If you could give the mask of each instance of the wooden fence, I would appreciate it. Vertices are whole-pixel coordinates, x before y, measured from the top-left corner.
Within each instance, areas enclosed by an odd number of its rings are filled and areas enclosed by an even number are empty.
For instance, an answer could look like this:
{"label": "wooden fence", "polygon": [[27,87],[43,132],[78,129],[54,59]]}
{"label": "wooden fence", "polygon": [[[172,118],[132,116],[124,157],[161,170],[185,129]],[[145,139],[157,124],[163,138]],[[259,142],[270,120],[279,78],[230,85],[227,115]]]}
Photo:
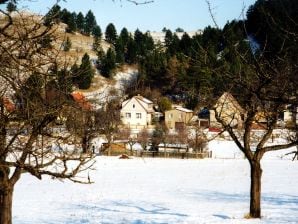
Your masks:
{"label": "wooden fence", "polygon": [[132,151],[126,150],[124,153],[121,149],[121,151],[109,150],[111,151],[107,150],[103,152],[102,151],[101,155],[110,156],[120,156],[123,154],[125,154],[129,156],[139,157],[143,157],[160,158],[171,158],[190,159],[197,159],[210,158],[211,156],[209,152],[196,153],[192,152],[193,153],[187,152],[174,152],[154,151]]}

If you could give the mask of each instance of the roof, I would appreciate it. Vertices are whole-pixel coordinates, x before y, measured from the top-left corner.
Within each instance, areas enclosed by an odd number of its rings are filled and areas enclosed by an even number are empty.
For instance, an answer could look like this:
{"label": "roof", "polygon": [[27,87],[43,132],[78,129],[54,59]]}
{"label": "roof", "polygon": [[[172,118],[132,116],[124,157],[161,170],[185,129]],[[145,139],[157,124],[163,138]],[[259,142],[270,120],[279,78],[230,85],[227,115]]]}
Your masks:
{"label": "roof", "polygon": [[176,110],[181,111],[187,113],[193,113],[193,111],[189,109],[185,108],[181,106],[174,106],[174,108],[170,110],[167,111],[171,111]]}
{"label": "roof", "polygon": [[73,96],[74,101],[78,103],[82,109],[91,110],[92,108],[92,106],[90,102],[88,102],[83,94],[84,93],[78,92],[73,92],[72,94],[71,92],[72,98]]}
{"label": "roof", "polygon": [[232,103],[233,105],[239,112],[244,113],[245,113],[245,111],[240,105],[236,99],[235,99],[233,95],[227,92],[224,92],[221,97],[218,98],[220,99],[218,99],[216,104],[220,103],[222,104],[228,102]]}
{"label": "roof", "polygon": [[193,111],[189,109],[181,107],[176,107],[178,108],[174,108],[177,110],[188,113],[192,113]]}
{"label": "roof", "polygon": [[140,100],[147,104],[152,104],[154,103],[150,100],[140,95],[135,96],[133,97],[136,98],[138,100]]}
{"label": "roof", "polygon": [[3,100],[3,104],[5,108],[8,112],[13,112],[15,110],[15,106],[8,98],[4,97]]}
{"label": "roof", "polygon": [[152,108],[145,108],[141,102],[145,103],[146,104],[152,104],[154,103],[150,100],[142,96],[138,95],[137,96],[133,96],[133,97],[127,100],[122,103],[122,108],[126,106],[132,99],[134,99],[140,104],[142,108],[144,108],[145,111],[149,113],[153,113],[154,111],[154,109]]}

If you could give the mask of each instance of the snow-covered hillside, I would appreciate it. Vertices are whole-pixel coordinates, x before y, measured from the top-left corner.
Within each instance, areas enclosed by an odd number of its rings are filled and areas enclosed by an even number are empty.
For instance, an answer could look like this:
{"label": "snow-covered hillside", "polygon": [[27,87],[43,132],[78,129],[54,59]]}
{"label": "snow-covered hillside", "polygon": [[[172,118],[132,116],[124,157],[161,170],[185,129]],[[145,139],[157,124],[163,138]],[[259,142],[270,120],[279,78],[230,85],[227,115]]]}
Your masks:
{"label": "snow-covered hillside", "polygon": [[13,224],[36,224],[45,223],[52,224],[109,223],[138,224],[153,223],[216,224],[243,224],[269,224],[297,223],[298,211],[298,198],[297,185],[298,163],[287,160],[263,160],[263,167],[262,209],[263,220],[249,220],[244,218],[249,209],[249,166],[247,161],[242,159],[231,159],[227,160],[217,159],[191,160],[136,158],[128,160],[121,160],[116,157],[97,157],[96,171],[89,172],[90,177],[95,183],[91,185],[82,185],[45,178],[40,181],[28,175],[24,176],[15,189],[13,209]]}

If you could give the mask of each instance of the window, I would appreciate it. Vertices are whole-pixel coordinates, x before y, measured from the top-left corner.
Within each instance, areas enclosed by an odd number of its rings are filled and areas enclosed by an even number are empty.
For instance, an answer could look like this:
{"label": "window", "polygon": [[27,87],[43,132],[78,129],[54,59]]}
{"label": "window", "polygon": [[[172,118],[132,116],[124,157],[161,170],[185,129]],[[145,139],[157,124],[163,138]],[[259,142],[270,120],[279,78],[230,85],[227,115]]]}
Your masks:
{"label": "window", "polygon": [[125,116],[128,120],[129,119],[131,118],[131,113],[126,113]]}
{"label": "window", "polygon": [[136,117],[137,119],[141,119],[141,113],[136,113]]}
{"label": "window", "polygon": [[135,108],[135,104],[133,104],[133,108]]}
{"label": "window", "polygon": [[172,119],[173,118],[173,114],[169,114],[169,119]]}

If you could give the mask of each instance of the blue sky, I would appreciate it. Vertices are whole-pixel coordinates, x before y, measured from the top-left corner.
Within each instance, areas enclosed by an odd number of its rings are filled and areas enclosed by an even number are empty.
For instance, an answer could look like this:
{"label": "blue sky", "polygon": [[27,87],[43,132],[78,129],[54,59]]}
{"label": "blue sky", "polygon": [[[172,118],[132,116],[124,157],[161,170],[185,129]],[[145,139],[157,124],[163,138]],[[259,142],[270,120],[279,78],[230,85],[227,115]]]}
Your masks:
{"label": "blue sky", "polygon": [[[204,28],[209,25],[213,26],[214,24],[208,11],[208,7],[205,0],[154,0],[154,2],[149,4],[137,6],[124,0],[67,0],[66,2],[62,1],[58,4],[63,8],[66,8],[70,11],[82,12],[84,15],[90,8],[95,15],[98,23],[104,31],[108,23],[113,22],[119,32],[125,26],[129,31],[133,31],[138,28],[143,32],[148,30],[153,31],[161,31],[163,27],[164,27],[174,30],[178,27],[182,28],[186,31],[193,31]],[[253,4],[256,0],[210,0],[216,20],[219,26],[223,27],[226,22],[235,19],[243,18],[241,12],[244,6],[246,11],[249,6]],[[37,0],[30,2],[22,0],[18,6],[27,7],[32,11],[43,14],[45,14],[48,10],[56,1],[54,0]]]}

